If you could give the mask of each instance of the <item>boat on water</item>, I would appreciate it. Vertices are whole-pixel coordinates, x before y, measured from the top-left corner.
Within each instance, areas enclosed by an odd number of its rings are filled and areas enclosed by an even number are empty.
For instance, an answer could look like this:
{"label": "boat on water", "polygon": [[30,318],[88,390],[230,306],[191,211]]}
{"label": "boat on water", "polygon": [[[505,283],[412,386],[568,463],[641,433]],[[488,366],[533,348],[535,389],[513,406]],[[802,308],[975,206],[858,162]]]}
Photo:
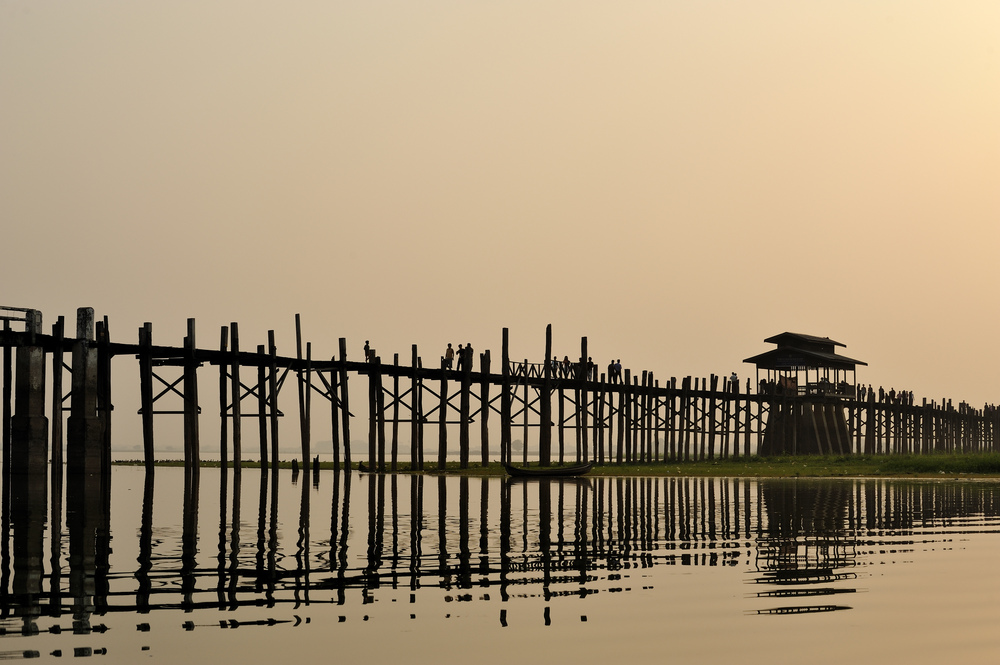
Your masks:
{"label": "boat on water", "polygon": [[588,462],[574,465],[562,466],[532,467],[517,467],[506,463],[503,465],[508,475],[515,478],[575,477],[584,475],[592,469],[593,463]]}

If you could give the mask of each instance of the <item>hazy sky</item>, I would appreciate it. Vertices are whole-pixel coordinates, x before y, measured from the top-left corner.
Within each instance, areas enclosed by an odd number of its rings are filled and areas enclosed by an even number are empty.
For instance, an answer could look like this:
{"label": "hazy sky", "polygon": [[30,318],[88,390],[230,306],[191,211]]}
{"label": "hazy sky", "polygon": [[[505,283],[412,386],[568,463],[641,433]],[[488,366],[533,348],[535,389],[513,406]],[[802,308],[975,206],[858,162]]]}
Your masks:
{"label": "hazy sky", "polygon": [[[752,371],[741,359],[767,350],[763,338],[786,330],[831,337],[849,346],[841,352],[868,362],[858,380],[936,398],[1000,403],[1000,316],[996,313],[1000,229],[1000,4],[994,0],[610,2],[291,1],[51,2],[0,0],[0,216],[4,230],[0,304],[39,308],[48,324],[84,305],[110,317],[113,339],[131,342],[143,321],[153,321],[156,343],[181,345],[187,316],[197,318],[200,343],[216,345],[221,325],[240,321],[244,348],[265,342],[267,328],[277,330],[279,352],[294,353],[293,314],[300,312],[317,357],[330,357],[343,336],[356,358],[367,338],[383,357],[409,357],[411,343],[434,363],[448,341],[500,352],[501,328],[509,326],[514,357],[542,356],[545,324],[552,323],[558,356],[578,354],[581,335],[602,367],[613,357],[662,377]],[[117,372],[135,373],[131,359],[119,359]]]}

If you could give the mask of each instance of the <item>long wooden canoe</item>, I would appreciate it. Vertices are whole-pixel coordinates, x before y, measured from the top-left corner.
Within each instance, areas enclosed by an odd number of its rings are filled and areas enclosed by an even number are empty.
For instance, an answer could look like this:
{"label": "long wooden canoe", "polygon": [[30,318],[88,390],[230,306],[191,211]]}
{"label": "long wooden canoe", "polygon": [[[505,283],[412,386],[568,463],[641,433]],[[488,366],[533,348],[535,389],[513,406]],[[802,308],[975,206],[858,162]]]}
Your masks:
{"label": "long wooden canoe", "polygon": [[592,469],[593,463],[586,463],[567,466],[531,467],[517,467],[504,463],[504,467],[508,475],[512,477],[571,477],[584,475]]}

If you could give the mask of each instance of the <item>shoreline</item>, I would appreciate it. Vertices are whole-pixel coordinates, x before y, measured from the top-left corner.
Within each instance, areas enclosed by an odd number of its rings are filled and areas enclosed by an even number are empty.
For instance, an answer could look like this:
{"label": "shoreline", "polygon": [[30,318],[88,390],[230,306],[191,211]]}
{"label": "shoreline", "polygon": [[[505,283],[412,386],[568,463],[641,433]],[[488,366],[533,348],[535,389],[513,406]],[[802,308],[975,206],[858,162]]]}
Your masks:
{"label": "shoreline", "polygon": [[[975,453],[969,454],[823,456],[767,457],[734,458],[719,460],[679,461],[636,464],[607,464],[594,467],[585,477],[731,477],[754,478],[862,478],[1000,478],[1000,453]],[[449,462],[444,470],[425,467],[424,471],[413,471],[408,463],[398,465],[396,475],[420,474],[428,476],[507,477],[500,462],[492,462],[486,467],[476,464],[462,470],[457,462]],[[183,467],[185,462],[176,460],[154,461],[155,467]],[[142,460],[121,460],[111,463],[118,466],[143,466]],[[201,461],[201,468],[221,468],[221,461]],[[293,460],[281,460],[278,468],[293,470]],[[260,468],[259,461],[243,461],[242,468]],[[319,470],[334,470],[334,462],[320,462]],[[359,462],[351,464],[353,470],[370,473],[359,469]],[[231,460],[226,468],[233,469]]]}

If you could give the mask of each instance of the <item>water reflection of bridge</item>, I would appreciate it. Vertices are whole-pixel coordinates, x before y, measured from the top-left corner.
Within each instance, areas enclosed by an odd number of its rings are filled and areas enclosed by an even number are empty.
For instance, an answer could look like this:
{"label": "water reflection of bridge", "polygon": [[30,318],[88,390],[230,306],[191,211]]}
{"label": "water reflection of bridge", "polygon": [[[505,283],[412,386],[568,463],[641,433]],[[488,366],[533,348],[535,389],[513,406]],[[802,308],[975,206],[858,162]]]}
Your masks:
{"label": "water reflection of bridge", "polygon": [[[256,506],[245,506],[241,475],[222,472],[219,497],[204,497],[198,473],[186,474],[179,543],[153,535],[154,473],[145,477],[136,567],[111,568],[110,492],[100,476],[67,485],[65,537],[59,501],[50,512],[46,494],[25,485],[12,487],[11,500],[4,503],[0,619],[20,621],[19,635],[53,629],[70,616],[75,635],[101,631],[100,615],[175,610],[297,607],[328,603],[343,605],[371,603],[384,590],[410,589],[413,604],[421,587],[446,590],[455,602],[475,602],[496,595],[501,602],[532,594],[546,599],[633,590],[628,576],[658,566],[746,566],[766,598],[831,594],[830,584],[853,577],[858,545],[869,546],[891,533],[895,544],[905,546],[908,534],[980,529],[983,520],[1000,516],[996,485],[983,483],[903,483],[874,480],[842,481],[758,481],[734,478],[597,478],[585,481],[503,481],[493,479],[327,473],[299,475],[297,534],[282,536],[279,515],[279,473],[260,473]],[[315,502],[325,494],[331,520],[319,532],[310,517]],[[212,535],[202,533],[207,504],[219,519]],[[790,586],[812,582],[816,591],[792,593]],[[825,607],[801,604],[774,609]]]}

